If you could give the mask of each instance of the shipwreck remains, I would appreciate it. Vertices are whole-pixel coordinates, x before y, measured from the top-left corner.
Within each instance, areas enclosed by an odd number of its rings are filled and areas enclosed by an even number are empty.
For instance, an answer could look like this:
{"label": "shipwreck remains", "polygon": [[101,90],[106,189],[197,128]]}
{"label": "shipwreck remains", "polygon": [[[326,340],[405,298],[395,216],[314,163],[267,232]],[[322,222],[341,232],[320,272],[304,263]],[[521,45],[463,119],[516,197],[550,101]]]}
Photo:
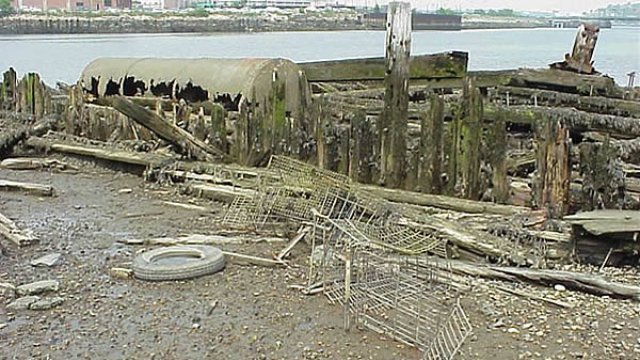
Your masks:
{"label": "shipwreck remains", "polygon": [[[6,71],[0,90],[2,117],[18,116],[25,126],[0,138],[0,158],[36,151],[57,152],[126,165],[153,182],[179,187],[180,191],[225,204],[220,225],[227,231],[260,233],[297,230],[274,260],[225,252],[236,261],[269,267],[285,267],[292,249],[303,241],[311,246],[304,294],[324,293],[330,301],[343,307],[345,329],[357,324],[384,333],[421,350],[425,359],[452,359],[473,329],[459,301],[472,277],[503,281],[551,285],[617,298],[640,300],[638,286],[613,282],[596,275],[558,270],[554,267],[577,261],[598,265],[638,265],[638,212],[640,205],[640,103],[636,89],[622,88],[593,70],[592,56],[597,30],[585,27],[565,65],[550,68],[475,72],[467,71],[468,54],[460,52],[410,56],[410,5],[393,3],[389,10],[385,58],[328,61],[298,64],[282,59],[98,59],[87,66],[78,84],[69,88],[64,103],[32,73],[18,82],[15,70]],[[2,235],[21,245],[33,241],[31,234],[6,218]],[[491,284],[496,290],[569,309],[569,303]],[[181,242],[225,242],[218,238],[129,240],[128,244],[173,244]],[[26,168],[55,162],[11,159],[3,167]],[[172,203],[208,214],[210,207]],[[16,184],[4,182],[7,190]]]}

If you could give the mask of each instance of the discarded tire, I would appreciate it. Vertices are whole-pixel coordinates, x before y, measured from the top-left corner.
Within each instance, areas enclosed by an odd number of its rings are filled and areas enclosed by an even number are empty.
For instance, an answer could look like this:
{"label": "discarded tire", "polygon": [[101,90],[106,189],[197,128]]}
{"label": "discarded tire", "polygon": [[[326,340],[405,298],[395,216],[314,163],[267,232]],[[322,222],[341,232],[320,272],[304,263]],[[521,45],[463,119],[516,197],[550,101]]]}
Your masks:
{"label": "discarded tire", "polygon": [[134,259],[132,267],[134,276],[139,279],[153,281],[184,280],[215,273],[223,269],[225,265],[225,260],[224,255],[220,249],[210,246],[174,246],[161,248],[142,253]]}

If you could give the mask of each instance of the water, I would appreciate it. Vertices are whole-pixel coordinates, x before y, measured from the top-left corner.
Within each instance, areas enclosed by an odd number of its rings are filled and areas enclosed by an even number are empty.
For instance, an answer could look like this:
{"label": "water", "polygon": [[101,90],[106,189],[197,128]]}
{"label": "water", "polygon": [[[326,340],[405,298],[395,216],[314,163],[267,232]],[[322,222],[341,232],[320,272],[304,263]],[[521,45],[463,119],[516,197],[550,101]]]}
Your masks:
{"label": "water", "polygon": [[[59,80],[70,84],[76,81],[85,65],[95,58],[108,56],[159,57],[282,57],[297,61],[303,61],[380,56],[384,54],[384,31],[337,31],[333,32],[298,32],[210,34],[152,34],[96,35],[22,35],[0,36],[0,70],[13,66],[20,73],[39,72],[50,85]],[[511,29],[507,30],[485,30],[448,32],[434,31],[417,31],[412,34],[412,54],[423,54],[454,50],[470,52],[469,70],[494,70],[524,67],[545,67],[550,63],[562,60],[565,53],[570,51],[576,33],[575,29]],[[627,84],[626,74],[632,71],[640,71],[640,29],[621,27],[601,30],[594,57],[596,69],[614,77],[619,84]]]}

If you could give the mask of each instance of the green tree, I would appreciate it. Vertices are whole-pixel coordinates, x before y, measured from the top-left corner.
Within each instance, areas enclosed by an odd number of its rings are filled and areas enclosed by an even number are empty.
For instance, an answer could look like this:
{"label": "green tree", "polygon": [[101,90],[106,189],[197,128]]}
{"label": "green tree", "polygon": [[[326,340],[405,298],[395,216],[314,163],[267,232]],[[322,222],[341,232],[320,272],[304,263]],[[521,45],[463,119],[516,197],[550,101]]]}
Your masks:
{"label": "green tree", "polygon": [[456,13],[451,9],[439,8],[435,13],[439,15],[453,15]]}
{"label": "green tree", "polygon": [[6,16],[11,15],[15,13],[15,11],[11,3],[11,0],[0,0],[0,16]]}

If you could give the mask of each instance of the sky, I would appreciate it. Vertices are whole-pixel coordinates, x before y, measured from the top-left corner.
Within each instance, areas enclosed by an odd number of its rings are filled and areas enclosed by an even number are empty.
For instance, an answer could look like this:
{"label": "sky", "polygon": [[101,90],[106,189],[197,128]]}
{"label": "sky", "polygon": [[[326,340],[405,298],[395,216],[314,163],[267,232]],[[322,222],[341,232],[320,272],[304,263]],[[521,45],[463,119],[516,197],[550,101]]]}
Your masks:
{"label": "sky", "polygon": [[[496,9],[507,8],[522,11],[542,11],[549,12],[554,10],[565,13],[574,13],[578,14],[590,10],[605,7],[612,4],[622,4],[632,2],[639,2],[635,0],[534,0],[410,0],[414,8],[423,9],[436,9],[442,7],[456,9]],[[352,2],[358,4],[362,4],[366,2],[368,6],[372,6],[376,3],[381,4],[387,3],[387,0],[343,0],[339,2],[348,3]]]}

